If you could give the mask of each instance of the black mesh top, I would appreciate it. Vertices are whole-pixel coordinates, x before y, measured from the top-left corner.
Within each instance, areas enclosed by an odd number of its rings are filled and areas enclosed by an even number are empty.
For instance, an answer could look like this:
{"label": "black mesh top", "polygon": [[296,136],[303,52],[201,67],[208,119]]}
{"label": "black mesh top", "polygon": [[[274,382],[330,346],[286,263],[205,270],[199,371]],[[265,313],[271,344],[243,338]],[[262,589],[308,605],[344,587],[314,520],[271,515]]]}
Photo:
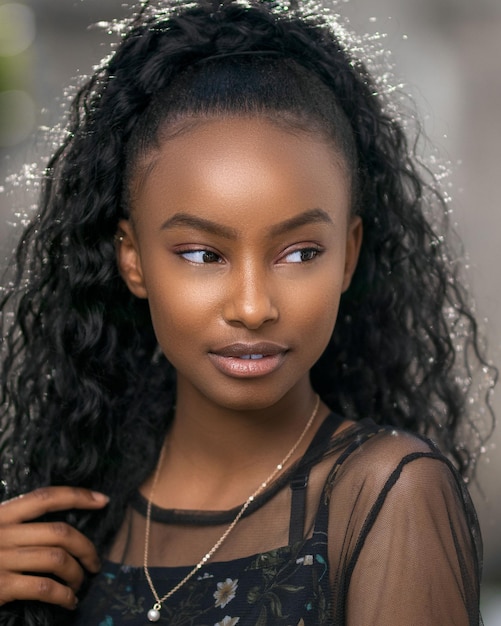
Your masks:
{"label": "black mesh top", "polygon": [[[161,607],[159,624],[174,626],[384,626],[462,626],[479,624],[479,583],[481,560],[481,542],[475,511],[461,477],[430,441],[365,420],[335,434],[342,420],[332,413],[323,423],[302,459],[258,497],[212,559]],[[144,626],[154,601],[143,572],[146,501],[137,494],[100,574],[94,579],[71,624],[82,626]],[[239,510],[207,512],[168,510],[153,507],[149,558],[150,572],[160,597],[181,580],[217,540]]]}

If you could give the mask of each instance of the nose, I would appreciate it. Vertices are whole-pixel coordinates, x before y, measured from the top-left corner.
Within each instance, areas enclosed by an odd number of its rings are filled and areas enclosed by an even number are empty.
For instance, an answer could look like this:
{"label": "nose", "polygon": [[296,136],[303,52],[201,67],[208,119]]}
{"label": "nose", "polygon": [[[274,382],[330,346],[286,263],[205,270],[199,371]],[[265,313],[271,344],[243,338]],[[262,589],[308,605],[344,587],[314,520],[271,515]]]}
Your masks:
{"label": "nose", "polygon": [[228,291],[225,297],[223,317],[227,323],[242,325],[251,330],[256,330],[264,324],[278,320],[279,312],[273,287],[273,282],[266,272],[260,271],[256,268],[248,267],[238,271],[232,272],[231,282],[228,286]]}

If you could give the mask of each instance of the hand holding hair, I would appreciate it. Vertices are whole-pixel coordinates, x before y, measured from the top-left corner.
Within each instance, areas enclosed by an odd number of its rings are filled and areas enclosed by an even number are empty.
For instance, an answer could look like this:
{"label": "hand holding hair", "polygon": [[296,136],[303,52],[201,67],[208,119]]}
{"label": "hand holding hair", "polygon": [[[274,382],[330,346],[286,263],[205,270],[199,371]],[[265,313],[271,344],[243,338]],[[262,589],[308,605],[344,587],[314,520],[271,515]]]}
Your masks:
{"label": "hand holding hair", "polygon": [[100,509],[108,503],[106,495],[81,488],[60,486],[39,489],[0,504],[0,605],[17,600],[39,600],[71,609],[78,603],[76,595],[84,579],[84,569],[93,574],[100,570],[100,562],[93,544],[82,534],[65,522],[32,522],[47,513],[72,509]]}

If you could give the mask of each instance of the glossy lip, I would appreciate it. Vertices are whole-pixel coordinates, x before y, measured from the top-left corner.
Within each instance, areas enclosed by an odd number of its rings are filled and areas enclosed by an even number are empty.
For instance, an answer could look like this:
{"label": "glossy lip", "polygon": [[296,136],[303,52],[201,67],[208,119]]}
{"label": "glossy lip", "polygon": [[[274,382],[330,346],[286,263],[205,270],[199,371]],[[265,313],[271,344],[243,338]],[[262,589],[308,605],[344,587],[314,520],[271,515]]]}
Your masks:
{"label": "glossy lip", "polygon": [[[218,348],[208,353],[208,357],[216,368],[225,375],[238,378],[251,378],[263,376],[270,374],[277,370],[283,363],[289,348],[279,344],[267,342],[259,342],[257,343],[236,343]],[[245,358],[253,355],[257,358]]]}

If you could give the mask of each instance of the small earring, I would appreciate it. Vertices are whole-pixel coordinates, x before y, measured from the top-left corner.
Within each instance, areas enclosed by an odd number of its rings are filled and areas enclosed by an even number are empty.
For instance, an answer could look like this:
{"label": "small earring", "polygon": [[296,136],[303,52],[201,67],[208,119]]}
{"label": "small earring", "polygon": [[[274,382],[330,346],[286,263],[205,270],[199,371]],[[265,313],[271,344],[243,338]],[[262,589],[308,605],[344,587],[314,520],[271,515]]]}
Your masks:
{"label": "small earring", "polygon": [[124,238],[124,235],[120,234],[121,235],[117,234],[114,237],[115,242],[123,242]]}

